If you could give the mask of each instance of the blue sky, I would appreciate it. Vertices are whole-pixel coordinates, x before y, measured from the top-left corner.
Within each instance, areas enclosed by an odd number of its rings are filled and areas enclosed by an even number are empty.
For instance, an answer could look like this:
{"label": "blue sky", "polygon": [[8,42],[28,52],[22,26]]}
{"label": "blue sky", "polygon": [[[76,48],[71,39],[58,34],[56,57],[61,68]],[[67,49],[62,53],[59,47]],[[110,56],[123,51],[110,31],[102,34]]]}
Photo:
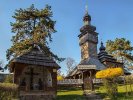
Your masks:
{"label": "blue sky", "polygon": [[[87,0],[0,0],[0,52],[0,57],[4,62],[5,65],[7,63],[6,58],[6,50],[11,46],[11,42],[10,40],[13,34],[11,31],[10,22],[12,22],[15,20],[11,17],[14,13],[15,9],[24,8],[26,8],[33,4],[38,8],[44,8],[46,4],[48,4],[52,6],[53,15],[53,19],[57,21],[56,26],[57,33],[53,33],[53,41],[50,45],[51,49],[53,52],[61,57],[70,57],[74,58],[77,63],[77,65],[80,61],[80,51],[78,37],[77,37],[80,32],[79,30],[83,24],[83,23],[82,19],[85,13],[85,7]],[[129,40],[133,43],[133,13],[133,0],[88,0],[88,4],[89,14],[91,15],[92,19],[92,25],[96,26],[97,30],[96,30],[99,34],[99,42],[102,39],[104,43],[108,40],[110,39],[112,40],[118,37],[119,38],[123,37],[128,39]],[[65,62],[63,62],[62,64],[61,62],[62,71],[65,72]]]}

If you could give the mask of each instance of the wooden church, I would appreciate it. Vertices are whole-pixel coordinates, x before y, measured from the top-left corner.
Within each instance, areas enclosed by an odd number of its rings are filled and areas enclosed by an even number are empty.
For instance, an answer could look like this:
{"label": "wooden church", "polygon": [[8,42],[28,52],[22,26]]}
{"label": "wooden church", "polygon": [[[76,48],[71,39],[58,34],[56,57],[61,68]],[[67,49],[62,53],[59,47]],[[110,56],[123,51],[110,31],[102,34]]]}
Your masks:
{"label": "wooden church", "polygon": [[110,55],[105,51],[106,48],[104,46],[102,42],[101,43],[100,51],[98,54],[97,50],[98,38],[98,33],[96,31],[96,27],[92,25],[91,24],[91,17],[88,13],[88,9],[87,8],[84,18],[83,16],[83,20],[84,24],[82,28],[81,26],[79,37],[79,45],[81,49],[81,60],[79,64],[66,76],[66,78],[71,79],[82,79],[83,81],[83,89],[86,90],[93,90],[93,80],[97,71],[105,69],[109,67],[123,67],[123,63],[121,63],[119,62]]}
{"label": "wooden church", "polygon": [[11,62],[10,67],[12,71],[14,74],[14,83],[19,85],[19,92],[20,100],[51,100],[54,98],[55,98],[57,91],[57,71],[60,67],[59,66],[52,58],[48,57],[42,52],[38,46],[34,46],[34,47],[31,51],[16,58]]}

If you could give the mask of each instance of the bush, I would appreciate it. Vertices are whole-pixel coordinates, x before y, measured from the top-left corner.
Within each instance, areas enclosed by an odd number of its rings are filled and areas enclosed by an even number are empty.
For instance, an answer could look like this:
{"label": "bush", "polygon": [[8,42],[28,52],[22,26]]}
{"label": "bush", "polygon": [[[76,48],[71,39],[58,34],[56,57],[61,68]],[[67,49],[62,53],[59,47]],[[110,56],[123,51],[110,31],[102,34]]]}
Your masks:
{"label": "bush", "polygon": [[8,83],[0,83],[0,100],[12,100],[13,98],[17,98],[18,94],[18,86],[14,84]]}
{"label": "bush", "polygon": [[64,79],[64,77],[62,76],[57,76],[57,80],[60,81]]}
{"label": "bush", "polygon": [[7,75],[4,80],[4,83],[13,83],[13,75],[11,74],[9,75]]}
{"label": "bush", "polygon": [[109,69],[102,70],[96,73],[96,78],[105,78],[103,79],[108,78],[112,78],[117,77],[121,75],[123,75],[123,73],[124,73],[122,68],[107,68]]}
{"label": "bush", "polygon": [[117,90],[117,82],[116,81],[118,76],[123,75],[123,73],[124,73],[122,68],[108,68],[104,70],[102,70],[96,73],[96,78],[102,78],[104,83],[105,88],[108,96],[112,99],[116,99],[115,96],[116,98]]}

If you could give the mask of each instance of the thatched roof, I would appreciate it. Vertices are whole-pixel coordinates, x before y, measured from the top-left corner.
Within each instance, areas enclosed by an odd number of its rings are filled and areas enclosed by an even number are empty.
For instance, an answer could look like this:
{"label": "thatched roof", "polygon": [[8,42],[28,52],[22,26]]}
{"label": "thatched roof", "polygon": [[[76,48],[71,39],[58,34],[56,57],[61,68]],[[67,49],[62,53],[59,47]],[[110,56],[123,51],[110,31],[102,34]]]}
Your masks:
{"label": "thatched roof", "polygon": [[[49,57],[44,54],[38,47],[34,47],[31,51],[24,54],[14,59],[11,63],[19,63],[31,65],[36,65],[48,67],[53,67],[60,68],[60,66],[54,61],[52,57]],[[13,65],[14,64],[11,64],[11,68]]]}

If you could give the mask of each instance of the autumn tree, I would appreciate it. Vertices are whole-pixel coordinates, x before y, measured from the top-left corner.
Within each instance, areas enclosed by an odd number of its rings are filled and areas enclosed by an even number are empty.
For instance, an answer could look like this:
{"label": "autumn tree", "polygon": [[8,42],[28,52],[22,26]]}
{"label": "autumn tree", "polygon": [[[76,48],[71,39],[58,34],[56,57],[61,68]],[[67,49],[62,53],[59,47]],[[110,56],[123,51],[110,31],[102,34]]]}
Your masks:
{"label": "autumn tree", "polygon": [[129,66],[130,64],[130,67],[133,63],[133,53],[132,55],[133,47],[131,46],[131,42],[130,41],[125,39],[126,38],[116,38],[114,41],[110,40],[107,41],[106,48],[107,51],[116,58],[118,59],[116,60],[118,60],[124,63],[124,64]]}
{"label": "autumn tree", "polygon": [[15,22],[11,22],[12,32],[13,33],[15,33],[11,40],[12,41],[12,45],[7,51],[7,60],[11,61],[13,59],[31,50],[32,49],[34,44],[36,44],[47,56],[52,57],[58,61],[62,61],[63,59],[58,57],[58,56],[52,53],[49,47],[49,43],[52,42],[52,38],[51,35],[56,32],[55,27],[54,29],[55,25],[56,22],[52,20],[52,18],[53,14],[51,10],[51,6],[46,5],[46,7],[42,9],[38,9],[33,6],[35,5],[30,5],[32,6],[26,9],[22,9],[16,10],[13,16],[12,16],[15,20]]}

